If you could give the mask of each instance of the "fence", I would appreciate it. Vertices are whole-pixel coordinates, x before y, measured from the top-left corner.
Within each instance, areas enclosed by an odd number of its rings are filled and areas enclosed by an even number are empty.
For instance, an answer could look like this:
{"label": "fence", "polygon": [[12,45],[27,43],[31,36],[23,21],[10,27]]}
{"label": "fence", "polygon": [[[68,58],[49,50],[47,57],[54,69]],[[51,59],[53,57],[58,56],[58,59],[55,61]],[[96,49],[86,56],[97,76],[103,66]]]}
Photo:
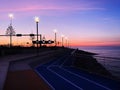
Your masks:
{"label": "fence", "polygon": [[112,57],[96,56],[94,56],[97,60],[99,63],[100,63],[109,71],[114,75],[120,78],[120,58]]}
{"label": "fence", "polygon": [[[36,45],[32,43],[32,41],[36,41],[36,35],[34,34],[15,34],[17,35],[12,35],[12,41],[11,39],[12,45],[13,46],[23,46],[27,47],[31,46],[35,46]],[[9,46],[10,44],[10,36],[8,35],[0,35],[0,45],[2,45]],[[38,36],[40,37],[38,39],[39,41],[43,39],[42,38],[39,34]],[[50,46],[51,46],[55,44],[51,44]],[[47,45],[49,46],[50,45],[46,44]],[[49,40],[49,39],[48,38],[48,40]],[[45,45],[45,44],[44,43],[44,45]]]}

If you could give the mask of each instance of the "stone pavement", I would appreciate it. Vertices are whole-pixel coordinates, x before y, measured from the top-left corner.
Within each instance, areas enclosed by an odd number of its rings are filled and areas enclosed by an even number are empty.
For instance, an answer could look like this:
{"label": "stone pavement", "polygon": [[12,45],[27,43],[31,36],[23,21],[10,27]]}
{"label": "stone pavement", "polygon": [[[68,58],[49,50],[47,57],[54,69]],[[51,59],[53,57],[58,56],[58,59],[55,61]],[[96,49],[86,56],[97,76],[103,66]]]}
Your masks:
{"label": "stone pavement", "polygon": [[36,56],[36,54],[20,54],[16,55],[11,55],[3,57],[0,57],[0,90],[2,90],[3,89],[6,78],[9,66],[9,64],[11,61],[20,60],[26,58],[28,58]]}
{"label": "stone pavement", "polygon": [[[37,55],[35,52],[34,54],[32,53],[28,54],[20,54],[12,55],[1,57],[0,58],[0,90],[3,90],[5,82],[7,75],[8,70],[10,62],[12,61],[16,61],[29,58],[36,57]],[[44,54],[43,55],[46,53],[55,52],[53,51],[48,51],[46,52],[46,51],[38,54],[40,55]]]}

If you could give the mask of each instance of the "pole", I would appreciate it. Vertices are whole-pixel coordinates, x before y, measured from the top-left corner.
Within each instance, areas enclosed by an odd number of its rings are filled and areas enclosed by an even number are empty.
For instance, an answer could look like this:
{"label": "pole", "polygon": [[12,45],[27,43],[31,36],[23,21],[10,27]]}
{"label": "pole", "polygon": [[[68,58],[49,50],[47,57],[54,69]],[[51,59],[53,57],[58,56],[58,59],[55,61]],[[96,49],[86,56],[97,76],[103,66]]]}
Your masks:
{"label": "pole", "polygon": [[12,16],[10,19],[10,24],[12,27]]}
{"label": "pole", "polygon": [[42,39],[42,35],[40,33],[40,48],[42,45],[41,43]]}
{"label": "pole", "polygon": [[12,35],[10,33],[10,49],[12,45]]}
{"label": "pole", "polygon": [[38,22],[36,22],[36,26],[37,32],[37,42],[36,40],[37,46],[37,56],[39,52],[38,49]]}
{"label": "pole", "polygon": [[56,37],[56,31],[55,34],[55,46],[57,46]]}
{"label": "pole", "polygon": [[67,46],[67,38],[66,40],[66,48]]}
{"label": "pole", "polygon": [[10,28],[11,26],[10,30],[11,28],[10,33],[10,49],[12,45],[12,20],[13,16],[10,16]]}
{"label": "pole", "polygon": [[62,48],[63,46],[63,36],[62,38]]}

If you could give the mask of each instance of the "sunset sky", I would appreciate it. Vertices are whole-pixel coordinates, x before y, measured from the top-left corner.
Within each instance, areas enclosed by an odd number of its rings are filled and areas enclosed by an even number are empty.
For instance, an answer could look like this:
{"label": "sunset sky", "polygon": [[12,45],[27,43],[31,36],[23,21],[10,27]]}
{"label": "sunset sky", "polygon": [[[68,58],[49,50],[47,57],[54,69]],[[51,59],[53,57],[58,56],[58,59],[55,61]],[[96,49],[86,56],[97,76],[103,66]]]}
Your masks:
{"label": "sunset sky", "polygon": [[[57,34],[57,40],[61,41],[61,34],[63,34],[68,37],[69,40],[71,45],[120,45],[120,0],[0,0],[0,34],[5,34],[6,29],[10,23],[10,20],[8,16],[9,13],[14,13],[13,26],[15,29],[16,33],[36,33],[36,25],[34,19],[35,16],[38,16],[40,18],[39,27],[39,33],[45,36],[47,38],[45,39],[50,39],[54,40],[54,35],[53,30],[57,28],[58,33]],[[2,38],[4,37],[0,37],[0,43],[5,41],[6,40],[2,41]]]}

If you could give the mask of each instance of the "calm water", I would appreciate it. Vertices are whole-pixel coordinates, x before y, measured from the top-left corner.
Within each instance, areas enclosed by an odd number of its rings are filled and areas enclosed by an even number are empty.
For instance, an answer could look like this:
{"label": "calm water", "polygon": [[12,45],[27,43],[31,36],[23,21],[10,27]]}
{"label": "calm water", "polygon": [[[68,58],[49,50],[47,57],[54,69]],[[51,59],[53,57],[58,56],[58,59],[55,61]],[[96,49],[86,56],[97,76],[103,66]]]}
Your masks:
{"label": "calm water", "polygon": [[109,46],[92,46],[88,47],[87,46],[83,47],[72,47],[75,48],[80,48],[78,49],[83,50],[96,53],[99,55],[95,55],[95,57],[99,63],[102,63],[100,64],[104,65],[104,67],[108,70],[114,75],[120,78],[120,46],[111,46],[113,47]]}

